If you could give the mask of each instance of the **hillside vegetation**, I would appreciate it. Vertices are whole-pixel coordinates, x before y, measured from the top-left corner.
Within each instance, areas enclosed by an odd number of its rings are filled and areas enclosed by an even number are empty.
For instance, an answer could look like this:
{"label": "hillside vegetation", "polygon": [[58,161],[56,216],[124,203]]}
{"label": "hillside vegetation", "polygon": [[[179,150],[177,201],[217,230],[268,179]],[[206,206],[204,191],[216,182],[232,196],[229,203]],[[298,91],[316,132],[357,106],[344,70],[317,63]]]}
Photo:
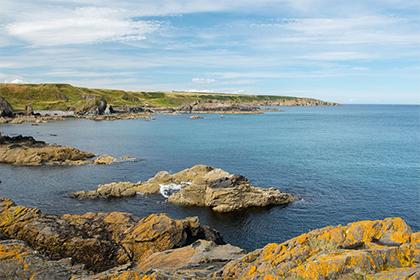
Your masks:
{"label": "hillside vegetation", "polygon": [[[124,106],[145,106],[159,108],[174,108],[198,101],[207,102],[238,103],[260,105],[270,105],[273,103],[296,103],[299,105],[332,105],[332,103],[325,102],[315,99],[284,96],[248,95],[217,93],[172,92],[157,92],[131,91],[104,89],[97,89],[78,87],[67,84],[10,84],[4,83],[0,85],[0,96],[4,98],[12,105],[15,110],[23,110],[25,106],[31,104],[35,110],[74,110],[81,107],[93,98],[105,98],[107,102],[115,107]],[[287,105],[297,105],[295,104],[284,104]]]}

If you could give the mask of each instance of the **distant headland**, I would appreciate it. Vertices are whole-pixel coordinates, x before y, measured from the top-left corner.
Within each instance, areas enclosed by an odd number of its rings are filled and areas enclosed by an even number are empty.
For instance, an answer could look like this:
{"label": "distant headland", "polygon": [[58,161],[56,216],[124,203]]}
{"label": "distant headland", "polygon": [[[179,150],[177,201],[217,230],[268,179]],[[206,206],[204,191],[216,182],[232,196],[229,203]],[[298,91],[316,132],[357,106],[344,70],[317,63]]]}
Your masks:
{"label": "distant headland", "polygon": [[68,84],[20,84],[0,83],[0,97],[7,101],[17,113],[26,113],[34,111],[61,111],[72,112],[76,115],[82,116],[93,115],[103,115],[117,113],[160,112],[205,113],[262,113],[260,106],[332,106],[337,104],[316,99],[285,96],[232,94],[228,93],[192,92],[171,91],[167,92],[130,91],[109,89],[99,89],[79,87]]}

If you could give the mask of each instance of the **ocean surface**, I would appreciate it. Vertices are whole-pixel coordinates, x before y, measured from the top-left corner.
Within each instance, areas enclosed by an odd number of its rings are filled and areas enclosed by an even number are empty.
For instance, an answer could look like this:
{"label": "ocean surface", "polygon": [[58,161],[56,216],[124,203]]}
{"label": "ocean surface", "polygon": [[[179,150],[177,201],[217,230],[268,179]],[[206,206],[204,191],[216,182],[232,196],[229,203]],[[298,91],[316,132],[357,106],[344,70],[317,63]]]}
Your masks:
{"label": "ocean surface", "polygon": [[[92,211],[126,211],[142,217],[152,213],[165,212],[174,217],[198,216],[202,222],[220,231],[227,242],[251,250],[261,247],[270,242],[281,242],[310,230],[329,225],[343,224],[362,219],[381,219],[387,217],[402,216],[416,231],[420,230],[420,106],[346,105],[335,107],[285,107],[283,112],[276,112],[259,115],[207,115],[201,120],[191,120],[188,115],[157,115],[153,121],[137,120],[111,121],[70,120],[39,125],[1,125],[0,132],[11,135],[24,134],[49,142],[73,146],[98,154],[125,155],[136,157],[138,161],[120,163],[108,166],[42,167],[19,167],[0,165],[0,195],[11,198],[20,204],[38,207],[49,214],[81,213]],[[217,214],[205,208],[188,208],[175,206],[167,203],[163,196],[157,195],[124,199],[79,201],[68,198],[68,193],[85,189],[93,189],[99,184],[115,181],[133,181],[146,180],[160,170],[175,172],[196,164],[206,164],[244,175],[256,185],[266,187],[272,186],[299,196],[300,200],[286,207],[274,207],[266,209],[250,210],[229,214]]]}

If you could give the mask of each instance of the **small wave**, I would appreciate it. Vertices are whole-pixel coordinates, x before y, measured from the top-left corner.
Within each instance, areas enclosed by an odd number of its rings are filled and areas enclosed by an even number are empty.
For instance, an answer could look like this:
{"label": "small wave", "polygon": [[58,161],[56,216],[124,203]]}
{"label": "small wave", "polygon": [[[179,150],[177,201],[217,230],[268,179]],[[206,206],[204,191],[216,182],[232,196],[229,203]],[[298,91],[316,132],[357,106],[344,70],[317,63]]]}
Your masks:
{"label": "small wave", "polygon": [[179,191],[183,186],[183,185],[172,183],[168,183],[170,184],[160,184],[160,191],[161,195],[167,198],[171,195]]}

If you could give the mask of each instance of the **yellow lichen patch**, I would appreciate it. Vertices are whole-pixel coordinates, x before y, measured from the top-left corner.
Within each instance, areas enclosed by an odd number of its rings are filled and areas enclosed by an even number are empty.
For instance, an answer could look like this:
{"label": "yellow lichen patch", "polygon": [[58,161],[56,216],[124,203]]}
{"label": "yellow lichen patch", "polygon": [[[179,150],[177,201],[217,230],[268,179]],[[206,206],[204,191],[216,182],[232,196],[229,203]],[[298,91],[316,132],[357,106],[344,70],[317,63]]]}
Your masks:
{"label": "yellow lichen patch", "polygon": [[274,258],[276,254],[277,250],[278,252],[279,245],[274,243],[272,243],[265,246],[262,252],[263,258],[265,261],[270,260]]}
{"label": "yellow lichen patch", "polygon": [[263,279],[266,280],[276,280],[278,279],[270,274],[266,275],[265,275]]}
{"label": "yellow lichen patch", "polygon": [[257,269],[257,268],[254,264],[249,270],[248,274],[249,276],[253,276],[255,273]]}
{"label": "yellow lichen patch", "polygon": [[303,234],[297,237],[296,238],[295,240],[300,244],[303,244],[308,238],[308,234]]}
{"label": "yellow lichen patch", "polygon": [[327,227],[304,234],[281,244],[270,244],[261,250],[252,253],[238,261],[229,264],[223,274],[227,276],[235,275],[239,279],[261,279],[262,275],[274,275],[281,279],[334,279],[342,277],[351,277],[341,279],[349,279],[367,277],[383,272],[398,269],[406,270],[415,267],[415,261],[420,255],[420,233],[411,234],[411,228],[400,218],[392,218],[383,220],[371,221],[362,221],[349,224],[347,226]]}
{"label": "yellow lichen patch", "polygon": [[401,246],[396,252],[395,254],[397,259],[401,266],[402,267],[414,267],[416,266],[415,261],[415,257],[411,254],[410,249],[411,248],[407,247]]}
{"label": "yellow lichen patch", "polygon": [[138,272],[132,271],[123,271],[125,272],[118,273],[117,275],[113,275],[108,279],[111,280],[156,280],[156,276],[155,274],[147,275],[139,274]]}
{"label": "yellow lichen patch", "polygon": [[10,259],[14,259],[19,263],[22,265],[23,270],[28,270],[29,266],[26,262],[24,258],[27,254],[28,253],[22,252],[20,248],[16,246],[6,246],[0,245],[0,261]]}
{"label": "yellow lichen patch", "polygon": [[371,221],[360,221],[362,222],[357,222],[352,224],[347,228],[346,233],[346,238],[348,243],[350,244],[354,244],[366,242],[370,242],[372,237],[376,232],[372,226],[373,226],[373,222]]}
{"label": "yellow lichen patch", "polygon": [[342,227],[338,226],[340,227],[333,228],[329,230],[325,230],[319,235],[318,239],[331,242],[336,244],[341,243],[344,241],[344,235]]}
{"label": "yellow lichen patch", "polygon": [[396,243],[402,244],[408,242],[410,239],[410,234],[406,232],[395,232],[391,234],[390,239]]}

